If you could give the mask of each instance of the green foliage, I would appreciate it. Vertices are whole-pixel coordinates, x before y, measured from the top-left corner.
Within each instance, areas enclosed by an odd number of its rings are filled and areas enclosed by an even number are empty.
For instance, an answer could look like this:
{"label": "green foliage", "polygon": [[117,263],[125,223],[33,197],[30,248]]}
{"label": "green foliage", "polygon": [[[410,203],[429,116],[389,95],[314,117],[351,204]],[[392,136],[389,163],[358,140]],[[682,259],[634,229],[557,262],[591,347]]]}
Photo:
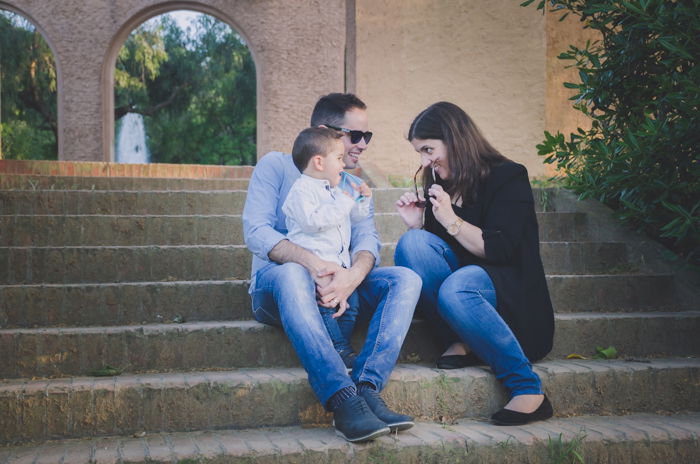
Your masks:
{"label": "green foliage", "polygon": [[592,357],[595,359],[613,359],[618,356],[618,352],[614,346],[609,346],[608,348],[596,347],[596,354]]}
{"label": "green foliage", "polygon": [[548,456],[552,464],[585,464],[585,458],[583,444],[586,435],[582,430],[574,437],[569,441],[564,441],[561,433],[555,438],[549,437],[547,445]]}
{"label": "green foliage", "polygon": [[[548,4],[556,11],[577,16],[585,26],[600,33],[600,40],[586,43],[583,47],[570,46],[559,58],[570,62],[578,69],[579,82],[564,84],[575,91],[574,107],[591,118],[591,128],[568,135],[545,133],[545,140],[538,146],[539,154],[545,156],[545,162],[553,164],[565,175],[564,184],[584,197],[594,198],[611,206],[620,218],[663,242],[690,263],[700,265],[700,71],[696,65],[700,53],[700,0],[634,0],[619,2],[602,2],[594,0],[548,0]],[[527,0],[522,6],[530,5],[535,0]],[[546,2],[540,1],[538,8],[543,9]]]}
{"label": "green foliage", "polygon": [[13,159],[57,159],[57,96],[56,69],[52,53],[47,43],[33,25],[18,15],[8,11],[0,10],[0,85],[1,89],[0,128],[1,133],[0,158]]}
{"label": "green foliage", "polygon": [[131,34],[120,52],[117,64],[115,95],[115,121],[128,112],[141,113],[144,119],[152,162],[199,164],[254,164],[256,160],[256,91],[255,68],[249,49],[238,35],[227,25],[208,15],[199,15],[192,35],[185,34],[168,15],[163,15],[157,23],[147,22]]}

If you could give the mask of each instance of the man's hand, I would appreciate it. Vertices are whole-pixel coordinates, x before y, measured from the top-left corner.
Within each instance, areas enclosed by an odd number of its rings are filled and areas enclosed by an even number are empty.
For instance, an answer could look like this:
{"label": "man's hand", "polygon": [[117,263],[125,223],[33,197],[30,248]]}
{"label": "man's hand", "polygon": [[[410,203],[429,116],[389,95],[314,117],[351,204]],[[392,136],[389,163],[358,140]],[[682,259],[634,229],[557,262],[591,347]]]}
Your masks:
{"label": "man's hand", "polygon": [[344,268],[336,264],[331,264],[317,274],[317,278],[322,279],[330,279],[330,282],[325,285],[320,285],[317,279],[317,294],[319,304],[324,307],[333,308],[339,305],[344,309],[347,305],[347,299],[357,287],[362,280],[358,278],[356,271]]}
{"label": "man's hand", "polygon": [[347,300],[349,297],[362,282],[374,266],[375,260],[374,256],[368,251],[360,251],[353,256],[353,264],[350,269],[346,269],[338,265],[333,265],[327,266],[325,270],[317,273],[318,277],[330,276],[332,280],[330,284],[323,286],[317,286],[317,291],[319,303],[323,306],[331,308],[339,305],[340,310],[336,317],[340,316],[344,312],[347,307]]}

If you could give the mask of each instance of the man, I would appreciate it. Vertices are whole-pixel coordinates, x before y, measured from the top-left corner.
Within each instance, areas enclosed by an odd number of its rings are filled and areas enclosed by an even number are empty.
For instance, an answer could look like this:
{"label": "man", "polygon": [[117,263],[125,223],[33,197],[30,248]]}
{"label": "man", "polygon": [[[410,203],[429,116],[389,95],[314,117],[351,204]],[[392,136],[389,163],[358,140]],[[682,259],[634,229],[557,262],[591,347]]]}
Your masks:
{"label": "man", "polygon": [[[282,326],[306,371],[312,388],[324,407],[333,412],[336,432],[351,442],[370,440],[394,430],[404,430],[413,426],[413,418],[390,411],[379,395],[388,380],[411,322],[413,312],[419,297],[422,281],[412,270],[400,267],[378,267],[380,243],[373,219],[373,205],[367,218],[352,225],[350,244],[352,263],[348,269],[321,259],[311,252],[286,240],[285,218],[282,207],[290,187],[300,175],[290,155],[271,151],[259,161],[250,180],[243,218],[245,241],[254,256],[250,291],[255,319],[268,325]],[[346,168],[354,168],[371,138],[365,104],[354,95],[334,93],[320,98],[312,112],[311,126],[325,126],[341,132],[345,150],[343,160]],[[350,375],[333,345],[322,320],[318,305],[330,308],[345,305],[347,299],[356,289],[360,299],[359,318],[369,319],[367,338]]]}

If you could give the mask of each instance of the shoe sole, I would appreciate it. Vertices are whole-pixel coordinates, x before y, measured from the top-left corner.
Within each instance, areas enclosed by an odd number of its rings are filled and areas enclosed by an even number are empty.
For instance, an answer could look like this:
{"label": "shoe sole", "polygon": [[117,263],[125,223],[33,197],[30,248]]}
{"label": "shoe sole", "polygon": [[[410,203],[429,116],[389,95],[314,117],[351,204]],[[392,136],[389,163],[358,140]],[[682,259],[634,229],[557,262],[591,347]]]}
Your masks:
{"label": "shoe sole", "polygon": [[335,429],[337,435],[352,443],[372,440],[382,436],[387,435],[391,433],[390,427],[384,427],[386,428],[379,429],[361,437],[355,437],[351,438],[347,436],[337,429]]}
{"label": "shoe sole", "polygon": [[403,422],[399,422],[395,423],[387,424],[390,429],[392,433],[407,430],[413,427],[416,424],[412,421],[407,421]]}

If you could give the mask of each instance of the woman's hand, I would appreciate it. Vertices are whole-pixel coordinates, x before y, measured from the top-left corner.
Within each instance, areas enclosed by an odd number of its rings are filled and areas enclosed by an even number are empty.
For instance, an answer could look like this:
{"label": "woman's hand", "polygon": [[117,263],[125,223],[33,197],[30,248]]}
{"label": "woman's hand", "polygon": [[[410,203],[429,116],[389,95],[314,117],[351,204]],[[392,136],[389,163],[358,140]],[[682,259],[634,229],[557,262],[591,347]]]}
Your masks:
{"label": "woman's hand", "polygon": [[400,216],[409,229],[417,229],[423,226],[423,221],[424,207],[418,206],[417,202],[423,200],[418,198],[414,192],[406,192],[394,203]]}
{"label": "woman's hand", "polygon": [[443,227],[447,228],[451,224],[458,218],[453,209],[450,195],[444,191],[441,185],[434,184],[428,189],[429,200],[432,204],[432,208],[433,214],[436,219]]}

